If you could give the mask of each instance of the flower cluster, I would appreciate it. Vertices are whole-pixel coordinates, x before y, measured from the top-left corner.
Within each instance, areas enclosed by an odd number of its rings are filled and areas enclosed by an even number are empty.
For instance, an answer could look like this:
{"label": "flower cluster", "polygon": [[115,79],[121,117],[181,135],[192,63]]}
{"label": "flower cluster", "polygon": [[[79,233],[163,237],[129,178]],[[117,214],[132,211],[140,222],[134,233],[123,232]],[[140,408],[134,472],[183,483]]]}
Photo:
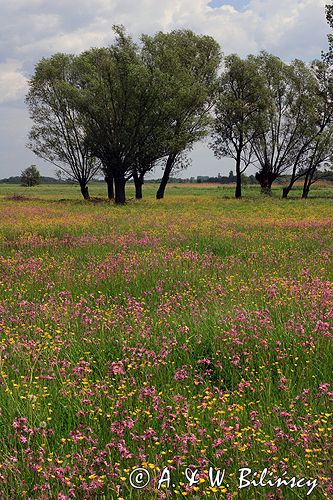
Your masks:
{"label": "flower cluster", "polygon": [[[51,208],[43,202],[7,204],[9,208],[1,221],[0,294],[0,498],[55,499],[135,498],[156,499],[180,497],[242,498],[237,489],[237,469],[250,465],[255,471],[267,468],[277,476],[286,470],[290,476],[318,478],[317,496],[332,499],[333,414],[332,353],[333,284],[330,280],[330,223],[327,216],[320,217],[320,200],[300,210],[298,205],[289,206],[288,216],[282,204],[256,207],[236,206],[226,201],[225,214],[216,200],[209,200],[210,213],[194,204],[156,209],[142,218],[138,207],[120,214],[101,204],[89,216],[84,207],[60,203]],[[153,479],[141,497],[129,484],[129,475],[135,467],[148,467]],[[207,478],[210,465],[228,468],[229,488],[211,486]],[[167,465],[174,474],[175,488],[157,490],[157,474]],[[199,469],[199,483],[189,486],[183,472],[186,465]],[[272,493],[256,490],[256,498],[272,498]],[[30,221],[31,228],[24,227],[23,218]],[[278,490],[273,498],[283,498]]]}

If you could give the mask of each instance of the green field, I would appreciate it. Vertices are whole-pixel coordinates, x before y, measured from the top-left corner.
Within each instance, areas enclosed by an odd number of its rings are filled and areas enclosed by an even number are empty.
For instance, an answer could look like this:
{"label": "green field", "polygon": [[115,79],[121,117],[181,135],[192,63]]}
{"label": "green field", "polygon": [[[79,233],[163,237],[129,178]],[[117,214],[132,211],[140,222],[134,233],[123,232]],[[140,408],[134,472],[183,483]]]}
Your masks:
{"label": "green field", "polygon": [[[251,468],[248,480],[257,479],[266,467],[272,483],[278,478],[316,480],[310,499],[333,498],[332,460],[333,452],[332,259],[333,187],[313,188],[309,200],[300,200],[300,188],[292,192],[291,200],[281,200],[281,187],[274,188],[272,197],[261,196],[258,187],[245,187],[242,200],[233,200],[233,187],[169,184],[165,200],[155,201],[156,185],[144,185],[144,199],[136,202],[131,185],[126,206],[115,206],[106,201],[104,184],[91,184],[92,202],[82,201],[77,186],[43,185],[32,188],[0,184],[0,443],[0,499],[135,499],[192,498],[289,499],[306,498],[311,486],[304,481],[297,486],[251,485],[240,489],[240,468]],[[144,489],[135,489],[129,481],[130,473],[141,466],[149,471],[151,480]],[[225,470],[225,478],[219,487],[209,482],[209,468]],[[157,489],[162,468],[169,467],[171,482]],[[187,466],[197,469],[196,482],[191,486],[184,473]]]}
{"label": "green field", "polygon": [[[37,198],[53,200],[67,199],[80,200],[80,191],[78,186],[74,184],[44,184],[28,188],[17,184],[0,183],[0,196],[4,197],[17,195],[32,198]],[[172,183],[167,187],[166,198],[175,195],[185,195],[183,196],[197,195],[202,196],[208,194],[211,196],[228,197],[234,198],[235,185],[202,184],[198,183],[190,184]],[[329,183],[317,187],[315,184],[310,193],[310,198],[333,198],[333,187]],[[104,183],[96,182],[89,183],[89,191],[92,198],[106,198],[106,187]],[[243,197],[248,198],[261,198],[260,189],[258,185],[251,185],[242,187]],[[143,186],[144,197],[154,198],[158,185],[154,183],[148,183]],[[296,184],[289,195],[291,199],[300,198],[302,193],[302,186]],[[127,187],[127,196],[130,202],[135,199],[134,185],[129,183]],[[282,193],[282,185],[277,184],[272,187],[273,197],[280,198]]]}

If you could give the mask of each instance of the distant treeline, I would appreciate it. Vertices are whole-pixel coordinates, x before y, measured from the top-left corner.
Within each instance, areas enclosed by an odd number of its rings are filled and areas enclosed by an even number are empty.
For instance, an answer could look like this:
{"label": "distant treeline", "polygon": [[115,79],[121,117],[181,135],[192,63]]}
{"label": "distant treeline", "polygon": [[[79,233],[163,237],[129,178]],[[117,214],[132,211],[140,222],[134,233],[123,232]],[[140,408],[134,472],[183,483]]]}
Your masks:
{"label": "distant treeline", "polygon": [[[172,184],[173,183],[179,184],[198,183],[198,184],[205,183],[228,184],[236,184],[236,176],[228,174],[230,176],[201,176],[186,178],[170,177],[168,182]],[[79,183],[71,179],[64,180],[60,180],[56,178],[44,176],[40,176],[40,184],[65,184],[76,185]],[[260,185],[255,175],[248,175],[242,174],[242,185]],[[0,184],[22,184],[22,180],[21,176],[10,176],[12,177],[0,179]],[[283,175],[276,180],[276,184],[285,184],[290,182],[290,176],[286,175]],[[149,179],[145,180],[145,184],[153,184],[160,183],[162,179],[160,177],[156,179]],[[94,178],[91,182],[104,184],[105,180],[98,178]],[[333,182],[333,174],[325,176],[325,181]],[[128,183],[134,183],[134,179],[130,179]]]}
{"label": "distant treeline", "polygon": [[[45,184],[62,184],[66,183],[66,181],[57,179],[52,177],[42,176],[40,178],[40,183]],[[21,184],[22,182],[22,177],[20,176],[10,176],[12,177],[0,179],[0,183],[13,184]]]}
{"label": "distant treeline", "polygon": [[[204,182],[213,183],[228,184],[236,182],[236,178],[231,171],[229,176],[222,176],[220,175],[216,177],[205,176],[201,176],[186,178],[170,177],[169,183],[200,183]],[[40,176],[39,180],[39,184],[79,184],[72,179],[59,179],[52,177],[44,176]],[[12,177],[0,179],[0,183],[11,184],[22,184],[22,176],[10,176]],[[245,184],[259,184],[254,175],[247,176],[243,174],[242,179]],[[156,179],[148,179],[144,181],[147,183],[160,183],[162,179],[160,177]],[[90,182],[105,183],[104,179],[98,178],[93,178]],[[134,180],[130,178],[129,183],[134,182]]]}

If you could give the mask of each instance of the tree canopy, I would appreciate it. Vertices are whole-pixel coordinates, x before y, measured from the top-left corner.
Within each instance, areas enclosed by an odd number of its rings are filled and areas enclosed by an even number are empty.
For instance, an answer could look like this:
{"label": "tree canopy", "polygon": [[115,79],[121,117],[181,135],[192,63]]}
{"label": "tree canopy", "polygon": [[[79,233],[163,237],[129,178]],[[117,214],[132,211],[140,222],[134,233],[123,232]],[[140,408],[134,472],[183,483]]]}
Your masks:
{"label": "tree canopy", "polygon": [[236,164],[236,197],[241,197],[241,175],[251,163],[254,157],[254,140],[263,128],[262,120],[268,103],[268,96],[262,75],[258,71],[256,57],[250,56],[244,60],[234,53],[224,59],[224,70],[219,80],[217,100],[214,111],[215,117],[212,132],[212,142],[210,146],[218,158],[225,157],[230,157],[234,159]]}
{"label": "tree canopy", "polygon": [[[109,47],[93,48],[76,56],[58,53],[49,58],[43,58],[36,66],[26,99],[33,122],[28,145],[38,156],[52,163],[67,176],[80,184],[82,195],[89,199],[88,183],[96,174],[103,173],[108,186],[108,197],[118,203],[126,203],[125,184],[132,178],[135,184],[137,198],[141,198],[145,175],[157,166],[162,167],[163,175],[156,197],[163,198],[166,186],[172,173],[179,168],[186,168],[189,162],[188,153],[196,143],[211,134],[210,146],[218,158],[231,157],[236,161],[236,198],[241,196],[242,175],[250,164],[257,169],[256,177],[263,191],[269,193],[273,182],[281,175],[288,174],[291,180],[282,195],[287,196],[295,181],[303,177],[309,186],[322,170],[331,164],[332,129],[332,80],[330,62],[333,40],[329,34],[330,48],[325,58],[310,65],[298,59],[289,64],[266,51],[243,59],[235,54],[223,57],[218,43],[211,36],[199,35],[190,30],[175,30],[168,33],[159,32],[152,36],[142,35],[137,44],[122,26],[114,26],[115,39]],[[329,24],[333,24],[333,7],[328,5],[326,11]]]}
{"label": "tree canopy", "polygon": [[84,125],[83,115],[79,112],[74,91],[78,85],[78,75],[76,69],[76,61],[73,55],[58,53],[48,59],[44,58],[37,64],[34,76],[30,81],[28,94],[26,99],[33,125],[29,135],[28,147],[39,157],[53,164],[71,178],[79,183],[83,197],[89,199],[88,183],[98,171],[100,166],[89,146]]}
{"label": "tree canopy", "polygon": [[180,156],[192,149],[193,145],[208,134],[211,121],[210,111],[214,103],[217,86],[217,73],[221,60],[221,53],[219,45],[212,37],[197,35],[189,30],[176,30],[169,33],[160,32],[153,36],[143,36],[143,53],[146,64],[151,65],[159,76],[159,84],[162,92],[160,105],[164,122],[167,126],[165,137],[165,143],[167,154],[162,181],[156,198],[163,198],[165,189],[171,173]]}
{"label": "tree canopy", "polygon": [[30,187],[37,185],[40,183],[40,173],[36,166],[35,165],[31,165],[24,170],[22,171],[20,179],[23,186]]}

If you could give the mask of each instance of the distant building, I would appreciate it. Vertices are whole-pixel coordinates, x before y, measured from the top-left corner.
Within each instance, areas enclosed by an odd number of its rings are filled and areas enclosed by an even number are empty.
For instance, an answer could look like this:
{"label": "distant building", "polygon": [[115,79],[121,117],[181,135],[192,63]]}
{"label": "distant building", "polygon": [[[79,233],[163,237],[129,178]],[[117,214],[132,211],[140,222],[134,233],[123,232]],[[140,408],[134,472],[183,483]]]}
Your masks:
{"label": "distant building", "polygon": [[207,182],[210,178],[209,176],[197,176],[197,182]]}

